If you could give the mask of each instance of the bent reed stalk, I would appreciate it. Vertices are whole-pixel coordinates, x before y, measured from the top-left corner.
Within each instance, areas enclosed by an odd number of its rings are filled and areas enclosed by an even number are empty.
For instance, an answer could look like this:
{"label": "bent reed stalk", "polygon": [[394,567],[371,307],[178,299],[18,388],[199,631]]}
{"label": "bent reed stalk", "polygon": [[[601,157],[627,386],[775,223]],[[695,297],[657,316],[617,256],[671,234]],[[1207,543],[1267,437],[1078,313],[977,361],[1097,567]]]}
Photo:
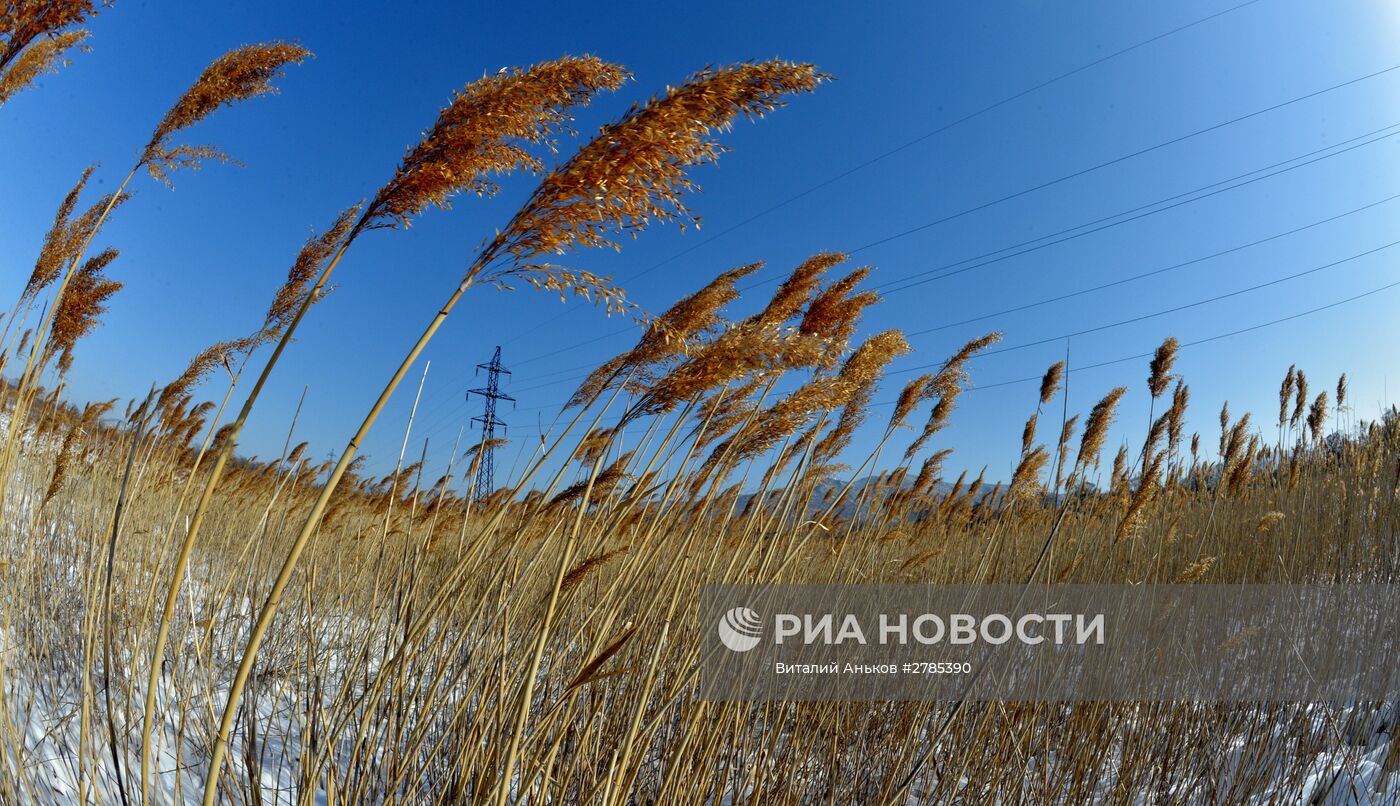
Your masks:
{"label": "bent reed stalk", "polygon": [[[813,89],[822,77],[810,66],[771,62],[703,72],[609,126],[574,157],[545,179],[509,224],[470,265],[463,278],[405,356],[341,454],[287,556],[252,629],[229,692],[206,776],[204,803],[210,806],[217,800],[218,777],[227,749],[229,736],[258,651],[281,602],[282,595],[328,503],[370,429],[404,377],[467,290],[501,255],[509,255],[513,263],[490,276],[497,282],[518,274],[539,288],[560,289],[593,294],[611,310],[621,299],[620,291],[594,275],[532,266],[526,262],[543,253],[560,253],[567,248],[611,245],[604,235],[609,227],[640,229],[650,219],[666,220],[686,213],[678,197],[692,186],[684,172],[690,166],[714,159],[719,151],[706,136],[742,112],[755,117],[776,107],[785,93]],[[611,195],[599,196],[592,188],[612,188]]]}
{"label": "bent reed stalk", "polygon": [[[587,102],[594,91],[617,87],[625,75],[616,67],[588,58],[563,60],[471,83],[441,115],[422,143],[409,151],[394,177],[365,208],[285,324],[273,350],[228,431],[226,441],[216,457],[176,559],[160,619],[148,680],[145,710],[147,725],[153,722],[161,664],[175,607],[193,548],[235,444],[265,384],[310,307],[320,299],[330,277],[357,237],[368,228],[407,225],[409,217],[431,204],[445,208],[449,195],[471,187],[486,195],[493,187],[481,184],[488,173],[503,173],[532,164],[530,156],[511,141],[541,142],[562,119],[558,106]],[[143,793],[148,779],[151,753],[148,727],[143,737],[142,766]],[[514,116],[498,114],[500,104],[515,103]],[[498,113],[484,120],[478,106]]]}

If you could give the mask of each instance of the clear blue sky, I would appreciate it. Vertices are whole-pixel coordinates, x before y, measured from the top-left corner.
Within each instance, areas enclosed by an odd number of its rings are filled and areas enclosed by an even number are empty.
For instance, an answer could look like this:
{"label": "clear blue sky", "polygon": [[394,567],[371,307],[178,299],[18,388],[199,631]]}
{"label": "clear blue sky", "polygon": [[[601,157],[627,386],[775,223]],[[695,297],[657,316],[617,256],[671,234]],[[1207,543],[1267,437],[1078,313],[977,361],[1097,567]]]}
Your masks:
{"label": "clear blue sky", "polygon": [[[203,345],[251,330],[307,233],[380,185],[454,89],[486,72],[584,51],[628,66],[637,80],[579,118],[586,133],[643,97],[707,64],[776,56],[813,62],[840,79],[756,125],[738,125],[719,167],[699,171],[701,231],[656,227],[618,254],[582,254],[575,264],[624,279],[668,261],[626,285],[634,301],[656,312],[729,266],[765,259],[771,279],[816,250],[849,250],[1254,111],[1400,64],[1400,10],[1382,1],[1262,0],[1077,73],[892,155],[729,232],[752,216],[951,121],[1114,52],[1234,5],[1240,0],[1173,2],[542,4],[418,2],[194,3],[121,0],[91,23],[93,51],[0,109],[0,295],[17,294],[56,205],[86,163],[100,162],[97,181],[118,182],[158,118],[209,60],[234,45],[275,38],[298,40],[318,55],[281,80],[282,94],[222,111],[187,137],[219,145],[247,164],[178,175],[173,193],[145,178],[104,234],[123,253],[111,272],[126,283],[100,330],[77,349],[72,398],[131,397],[172,378]],[[1208,198],[890,295],[868,318],[865,329],[923,330],[1202,257],[1329,218],[1400,193],[1397,135]],[[339,448],[480,240],[507,218],[531,182],[520,179],[495,200],[459,199],[453,211],[426,213],[410,230],[368,233],[337,272],[339,289],[310,315],[242,439],[243,452],[275,457],[304,384],[311,388],[297,434],[321,457]],[[1400,69],[1185,140],[857,252],[851,264],[874,264],[876,285],[1108,217],[1400,124]],[[631,345],[620,321],[523,290],[504,296],[482,289],[460,307],[435,341],[411,456],[430,438],[430,458],[440,469],[458,429],[480,406],[462,401],[474,367],[502,343],[519,409],[502,411],[518,444],[528,448],[585,368]],[[1271,424],[1280,377],[1296,361],[1320,390],[1348,371],[1359,416],[1374,416],[1400,369],[1394,349],[1399,288],[1280,325],[1183,350],[1177,367],[1192,385],[1191,426],[1212,446],[1221,401]],[[995,327],[1011,347],[1183,305],[1321,266],[1396,241],[1400,199],[1227,255],[1074,299],[911,337],[917,351],[894,369],[938,362],[966,339]],[[1259,290],[1070,340],[1071,364],[1087,365],[1149,351],[1169,334],[1188,342],[1304,311],[1400,280],[1400,246]],[[1009,477],[1035,384],[992,385],[1038,374],[1067,349],[1059,339],[973,362],[974,384],[937,446],[957,448],[949,470],[989,465],[991,478]],[[1083,412],[1112,385],[1129,385],[1124,422],[1139,434],[1146,418],[1145,359],[1073,374],[1070,410]],[[393,467],[417,373],[365,446],[379,472]],[[761,305],[770,285],[753,290],[735,312]],[[875,399],[888,400],[909,374],[895,375]],[[849,455],[871,448],[873,427]],[[497,459],[509,469],[514,447]]]}

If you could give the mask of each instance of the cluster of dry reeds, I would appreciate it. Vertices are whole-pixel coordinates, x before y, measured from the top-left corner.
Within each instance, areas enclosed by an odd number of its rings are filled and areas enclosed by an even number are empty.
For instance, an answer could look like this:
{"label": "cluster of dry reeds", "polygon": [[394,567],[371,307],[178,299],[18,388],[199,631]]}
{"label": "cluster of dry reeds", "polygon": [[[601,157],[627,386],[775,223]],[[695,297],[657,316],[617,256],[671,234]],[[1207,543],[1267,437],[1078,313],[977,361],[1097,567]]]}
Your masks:
{"label": "cluster of dry reeds", "polygon": [[[1320,758],[1336,783],[1375,754],[1375,725],[1390,719],[1381,780],[1400,766],[1392,706],[1317,710],[1302,706],[716,703],[696,699],[699,589],[721,582],[1192,583],[1396,580],[1400,417],[1348,420],[1346,379],[1313,397],[1302,370],[1285,375],[1275,440],[1222,410],[1218,452],[1188,433],[1189,387],[1175,372],[1176,340],[1165,341],[1149,365],[1150,408],[1143,440],[1104,456],[1127,389],[1111,388],[1085,413],[1068,411],[1065,361],[1048,367],[1019,436],[1020,460],[1007,478],[943,478],[945,430],[971,385],[971,362],[1001,335],[971,339],[933,371],[902,386],[890,417],[873,418],[874,397],[891,362],[911,349],[897,329],[857,339],[864,313],[879,300],[841,254],[821,253],[799,264],[753,315],[733,316],[738,282],[760,266],[733,268],[650,319],[637,345],[601,365],[573,394],[568,415],[498,492],[473,497],[482,445],[456,451],[445,469],[401,460],[389,475],[368,475],[358,447],[456,302],[475,288],[523,283],[631,310],[614,282],[558,262],[659,221],[688,220],[689,169],[721,154],[716,137],[740,115],[756,119],[826,78],[810,66],[774,61],[707,69],[624,113],[552,168],[542,160],[566,131],[569,111],[621,86],[630,74],[595,57],[567,58],[488,76],[463,87],[369,201],[349,206],[303,248],[254,329],[199,351],[183,374],[116,412],[117,400],[75,408],[61,398],[76,343],[92,331],[121,283],[108,277],[115,249],[88,253],[142,168],[158,181],[222,152],[171,141],[221,107],[270,92],[280,70],[310,55],[294,44],[241,47],[216,60],[162,119],[119,189],[83,206],[90,168],[61,203],[26,287],[7,319],[0,365],[19,370],[0,392],[8,419],[0,468],[5,570],[0,662],[0,796],[9,801],[468,802],[1082,802],[1094,798],[1228,802],[1325,797],[1312,782]],[[453,275],[445,297],[334,462],[315,463],[290,422],[282,453],[270,462],[240,458],[236,440],[266,381],[348,250],[367,231],[399,228],[462,193],[491,197],[505,176],[539,173],[537,189]],[[21,2],[0,16],[0,70],[92,13],[92,6]],[[874,423],[876,449],[853,458],[853,435]],[[235,410],[235,385],[250,366],[260,369]],[[222,374],[220,390],[207,400],[201,385]]]}

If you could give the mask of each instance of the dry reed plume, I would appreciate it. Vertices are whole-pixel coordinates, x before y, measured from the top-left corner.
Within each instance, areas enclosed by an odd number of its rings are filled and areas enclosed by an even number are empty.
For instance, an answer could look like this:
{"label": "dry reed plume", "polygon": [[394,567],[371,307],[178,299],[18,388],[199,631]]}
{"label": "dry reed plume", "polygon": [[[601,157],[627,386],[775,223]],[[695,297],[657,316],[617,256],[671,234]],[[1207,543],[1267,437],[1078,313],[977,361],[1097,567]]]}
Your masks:
{"label": "dry reed plume", "polygon": [[204,159],[230,161],[228,155],[212,145],[171,145],[170,140],[176,133],[196,125],[221,107],[275,92],[272,80],[283,75],[283,68],[290,64],[298,64],[312,56],[309,51],[295,44],[274,42],[238,47],[213,61],[159,122],[141,155],[140,162],[154,178],[169,184],[169,174],[176,169],[197,169]]}
{"label": "dry reed plume", "polygon": [[[41,74],[56,71],[69,62],[65,56],[88,37],[88,31],[76,27],[98,13],[98,4],[88,0],[10,0],[0,7],[0,105],[4,104]],[[101,5],[111,6],[110,0]]]}

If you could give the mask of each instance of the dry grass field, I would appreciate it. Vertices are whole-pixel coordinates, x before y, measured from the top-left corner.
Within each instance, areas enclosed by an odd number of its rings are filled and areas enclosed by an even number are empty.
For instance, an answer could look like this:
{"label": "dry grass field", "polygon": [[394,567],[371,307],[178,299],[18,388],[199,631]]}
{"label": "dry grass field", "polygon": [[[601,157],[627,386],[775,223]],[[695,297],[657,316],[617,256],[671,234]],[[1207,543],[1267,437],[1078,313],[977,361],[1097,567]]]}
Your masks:
{"label": "dry grass field", "polygon": [[[1174,372],[1175,339],[1127,383],[1147,383],[1153,411],[1121,412],[1119,387],[1089,411],[1066,410],[1064,362],[1048,368],[1038,395],[1027,386],[1020,465],[1005,483],[943,475],[944,429],[972,383],[967,362],[1000,338],[990,333],[905,385],[893,408],[871,405],[887,364],[910,348],[896,329],[858,340],[861,318],[878,300],[842,255],[821,253],[800,264],[752,317],[726,314],[750,265],[720,275],[648,321],[642,340],[592,373],[521,471],[485,500],[469,499],[480,445],[442,469],[402,460],[390,476],[366,476],[357,448],[459,298],[527,285],[640,317],[610,280],[553,263],[573,251],[608,247],[657,222],[687,221],[688,168],[718,159],[722,132],[817,89],[826,77],[812,66],[771,60],[703,70],[546,161],[547,146],[567,136],[568,113],[629,79],[626,69],[586,56],[502,71],[464,86],[371,198],[342,212],[295,257],[255,331],[199,351],[187,371],[142,399],[74,405],[63,396],[74,343],[90,334],[120,284],[106,277],[116,250],[99,245],[106,219],[140,183],[198,179],[181,172],[221,155],[183,137],[208,116],[263,94],[308,54],[295,44],[240,47],[215,61],[177,102],[103,196],[82,178],[60,207],[22,296],[5,316],[0,469],[0,801],[19,803],[1082,803],[1393,803],[1400,789],[1397,705],[931,703],[711,703],[696,698],[699,588],[719,582],[1077,583],[1396,582],[1400,575],[1400,417],[1358,418],[1341,381],[1287,368],[1276,412],[1220,412],[1218,433],[1188,433],[1189,381]],[[383,238],[456,195],[460,204],[488,204],[501,175],[538,173],[539,186],[462,269],[419,338],[333,462],[318,465],[292,438],[273,461],[240,459],[238,434],[298,327],[328,295],[335,267],[361,236]],[[18,2],[0,16],[12,52],[0,49],[0,103],[76,46],[90,2]],[[876,452],[853,463],[846,450],[857,427],[883,434]],[[1116,418],[1152,425],[1129,446],[1104,444]]]}

